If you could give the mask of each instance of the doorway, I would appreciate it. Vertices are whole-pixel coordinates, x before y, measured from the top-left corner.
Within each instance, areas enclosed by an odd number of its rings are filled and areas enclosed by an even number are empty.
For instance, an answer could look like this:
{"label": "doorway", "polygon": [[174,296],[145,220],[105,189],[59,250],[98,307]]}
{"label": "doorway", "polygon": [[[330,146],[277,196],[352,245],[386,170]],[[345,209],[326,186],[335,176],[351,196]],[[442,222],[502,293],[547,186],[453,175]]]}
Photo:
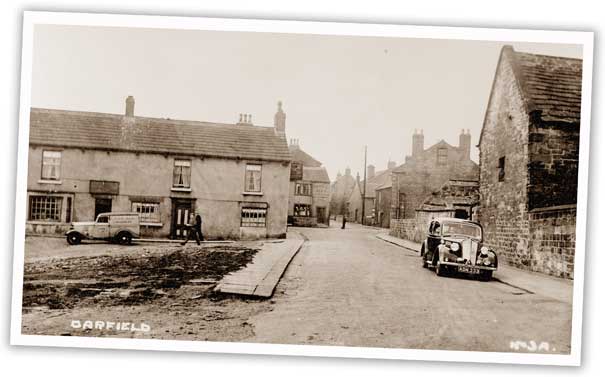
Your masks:
{"label": "doorway", "polygon": [[172,199],[172,204],[171,239],[186,239],[188,230],[187,222],[191,213],[193,209],[193,204],[192,200],[188,199]]}
{"label": "doorway", "polygon": [[322,224],[327,222],[326,219],[326,211],[325,207],[316,207],[316,212],[317,222]]}
{"label": "doorway", "polygon": [[111,212],[112,210],[112,199],[110,198],[95,198],[95,212],[94,219],[96,220],[97,216],[101,213]]}

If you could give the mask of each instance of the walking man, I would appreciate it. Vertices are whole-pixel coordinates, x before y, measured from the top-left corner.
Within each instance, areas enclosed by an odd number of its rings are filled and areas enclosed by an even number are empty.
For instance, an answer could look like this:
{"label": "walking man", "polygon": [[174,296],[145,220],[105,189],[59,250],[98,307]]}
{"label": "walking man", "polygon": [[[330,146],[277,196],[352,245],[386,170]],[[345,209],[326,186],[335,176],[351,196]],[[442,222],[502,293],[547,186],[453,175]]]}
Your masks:
{"label": "walking man", "polygon": [[346,216],[347,215],[343,214],[342,219],[342,225],[341,229],[345,229],[346,223]]}
{"label": "walking man", "polygon": [[190,239],[195,238],[197,245],[200,245],[200,242],[205,240],[202,233],[202,218],[200,214],[196,214],[192,213],[188,221],[188,229],[187,238],[180,244],[184,246]]}

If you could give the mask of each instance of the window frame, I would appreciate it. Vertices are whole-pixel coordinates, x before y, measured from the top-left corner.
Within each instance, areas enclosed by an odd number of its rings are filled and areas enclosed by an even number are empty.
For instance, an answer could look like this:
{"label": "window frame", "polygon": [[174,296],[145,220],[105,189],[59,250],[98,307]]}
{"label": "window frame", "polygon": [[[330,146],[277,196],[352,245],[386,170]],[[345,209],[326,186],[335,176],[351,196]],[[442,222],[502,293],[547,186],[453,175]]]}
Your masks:
{"label": "window frame", "polygon": [[[44,181],[55,181],[57,182],[61,180],[62,166],[62,151],[54,149],[43,149],[41,159],[41,170],[40,179]],[[45,163],[45,154],[49,154],[53,153],[54,154],[58,154],[58,159],[58,164],[56,164],[57,170],[57,177],[51,177],[45,176],[45,167],[48,163]],[[53,158],[52,156],[48,158]],[[57,157],[53,157],[56,159]]]}
{"label": "window frame", "polygon": [[[262,163],[246,163],[245,167],[244,176],[244,193],[252,193],[257,194],[262,193]],[[259,175],[258,180],[258,189],[249,190],[248,183],[248,172],[258,172]],[[254,167],[258,167],[258,169],[251,169]]]}
{"label": "window frame", "polygon": [[[261,228],[266,228],[267,224],[268,209],[266,208],[242,207],[240,211],[240,227]],[[252,215],[258,215],[256,216],[250,216]]]}
{"label": "window frame", "polygon": [[[131,211],[139,214],[141,224],[162,224],[161,219],[160,203],[156,202],[140,201],[135,200],[131,202]],[[155,209],[151,212],[143,212],[138,210],[143,208],[148,209],[152,208]],[[146,216],[151,215],[153,216]]]}
{"label": "window frame", "polygon": [[447,165],[448,157],[448,149],[446,148],[438,148],[437,151],[437,165],[442,166]]}
{"label": "window frame", "polygon": [[498,162],[498,182],[503,182],[505,181],[506,171],[506,155],[499,157]]}
{"label": "window frame", "polygon": [[[173,163],[172,184],[173,189],[177,189],[187,190],[191,189],[191,183],[192,163],[192,159],[179,158],[175,158]],[[181,168],[180,169],[180,175],[183,176],[183,167],[189,168],[188,169],[187,183],[179,184],[176,183],[177,171],[177,167]]]}
{"label": "window frame", "polygon": [[[312,217],[312,207],[310,204],[296,203],[295,202],[293,209],[293,213],[295,217]],[[305,208],[305,213],[308,213],[306,214],[300,214],[300,210],[301,208]]]}
{"label": "window frame", "polygon": [[[63,210],[63,196],[36,194],[34,195],[29,195],[28,221],[37,222],[60,223],[62,222]],[[51,210],[55,212],[51,218],[47,216],[44,218],[40,218],[39,215],[34,218],[32,216],[34,209],[40,210],[39,213],[43,213],[41,211],[43,208],[45,212]],[[46,203],[37,203],[37,205],[33,202],[37,199],[41,199],[46,201]],[[50,204],[51,199],[56,203]]]}

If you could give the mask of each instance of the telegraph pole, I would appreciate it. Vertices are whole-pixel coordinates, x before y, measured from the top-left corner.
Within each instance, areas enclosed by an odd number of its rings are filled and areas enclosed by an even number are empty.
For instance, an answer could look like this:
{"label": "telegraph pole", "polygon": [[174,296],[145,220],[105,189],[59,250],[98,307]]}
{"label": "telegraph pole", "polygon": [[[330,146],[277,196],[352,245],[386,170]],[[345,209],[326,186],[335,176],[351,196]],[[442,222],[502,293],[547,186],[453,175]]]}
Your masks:
{"label": "telegraph pole", "polygon": [[362,215],[361,224],[365,226],[365,199],[366,195],[367,179],[367,144],[364,148],[364,184],[362,198]]}

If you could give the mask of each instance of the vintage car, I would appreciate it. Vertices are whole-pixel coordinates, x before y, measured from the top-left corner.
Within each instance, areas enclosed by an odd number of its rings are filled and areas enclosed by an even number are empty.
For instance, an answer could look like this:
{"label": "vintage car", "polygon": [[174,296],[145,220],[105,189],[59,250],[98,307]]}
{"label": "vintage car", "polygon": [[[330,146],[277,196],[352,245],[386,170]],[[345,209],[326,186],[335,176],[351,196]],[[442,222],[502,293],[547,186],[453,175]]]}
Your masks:
{"label": "vintage car", "polygon": [[138,213],[134,212],[112,212],[110,213],[103,213],[99,214],[94,222],[73,222],[69,230],[66,234],[67,242],[72,245],[78,245],[83,239],[98,240],[105,240],[122,244],[130,244],[133,238],[139,237],[140,231],[140,217]]}
{"label": "vintage car", "polygon": [[489,281],[498,266],[498,261],[496,253],[483,244],[483,230],[480,224],[467,220],[452,218],[440,218],[431,220],[427,236],[421,247],[422,267],[433,267],[438,276],[442,276],[450,272],[457,272],[478,275],[481,280]]}

